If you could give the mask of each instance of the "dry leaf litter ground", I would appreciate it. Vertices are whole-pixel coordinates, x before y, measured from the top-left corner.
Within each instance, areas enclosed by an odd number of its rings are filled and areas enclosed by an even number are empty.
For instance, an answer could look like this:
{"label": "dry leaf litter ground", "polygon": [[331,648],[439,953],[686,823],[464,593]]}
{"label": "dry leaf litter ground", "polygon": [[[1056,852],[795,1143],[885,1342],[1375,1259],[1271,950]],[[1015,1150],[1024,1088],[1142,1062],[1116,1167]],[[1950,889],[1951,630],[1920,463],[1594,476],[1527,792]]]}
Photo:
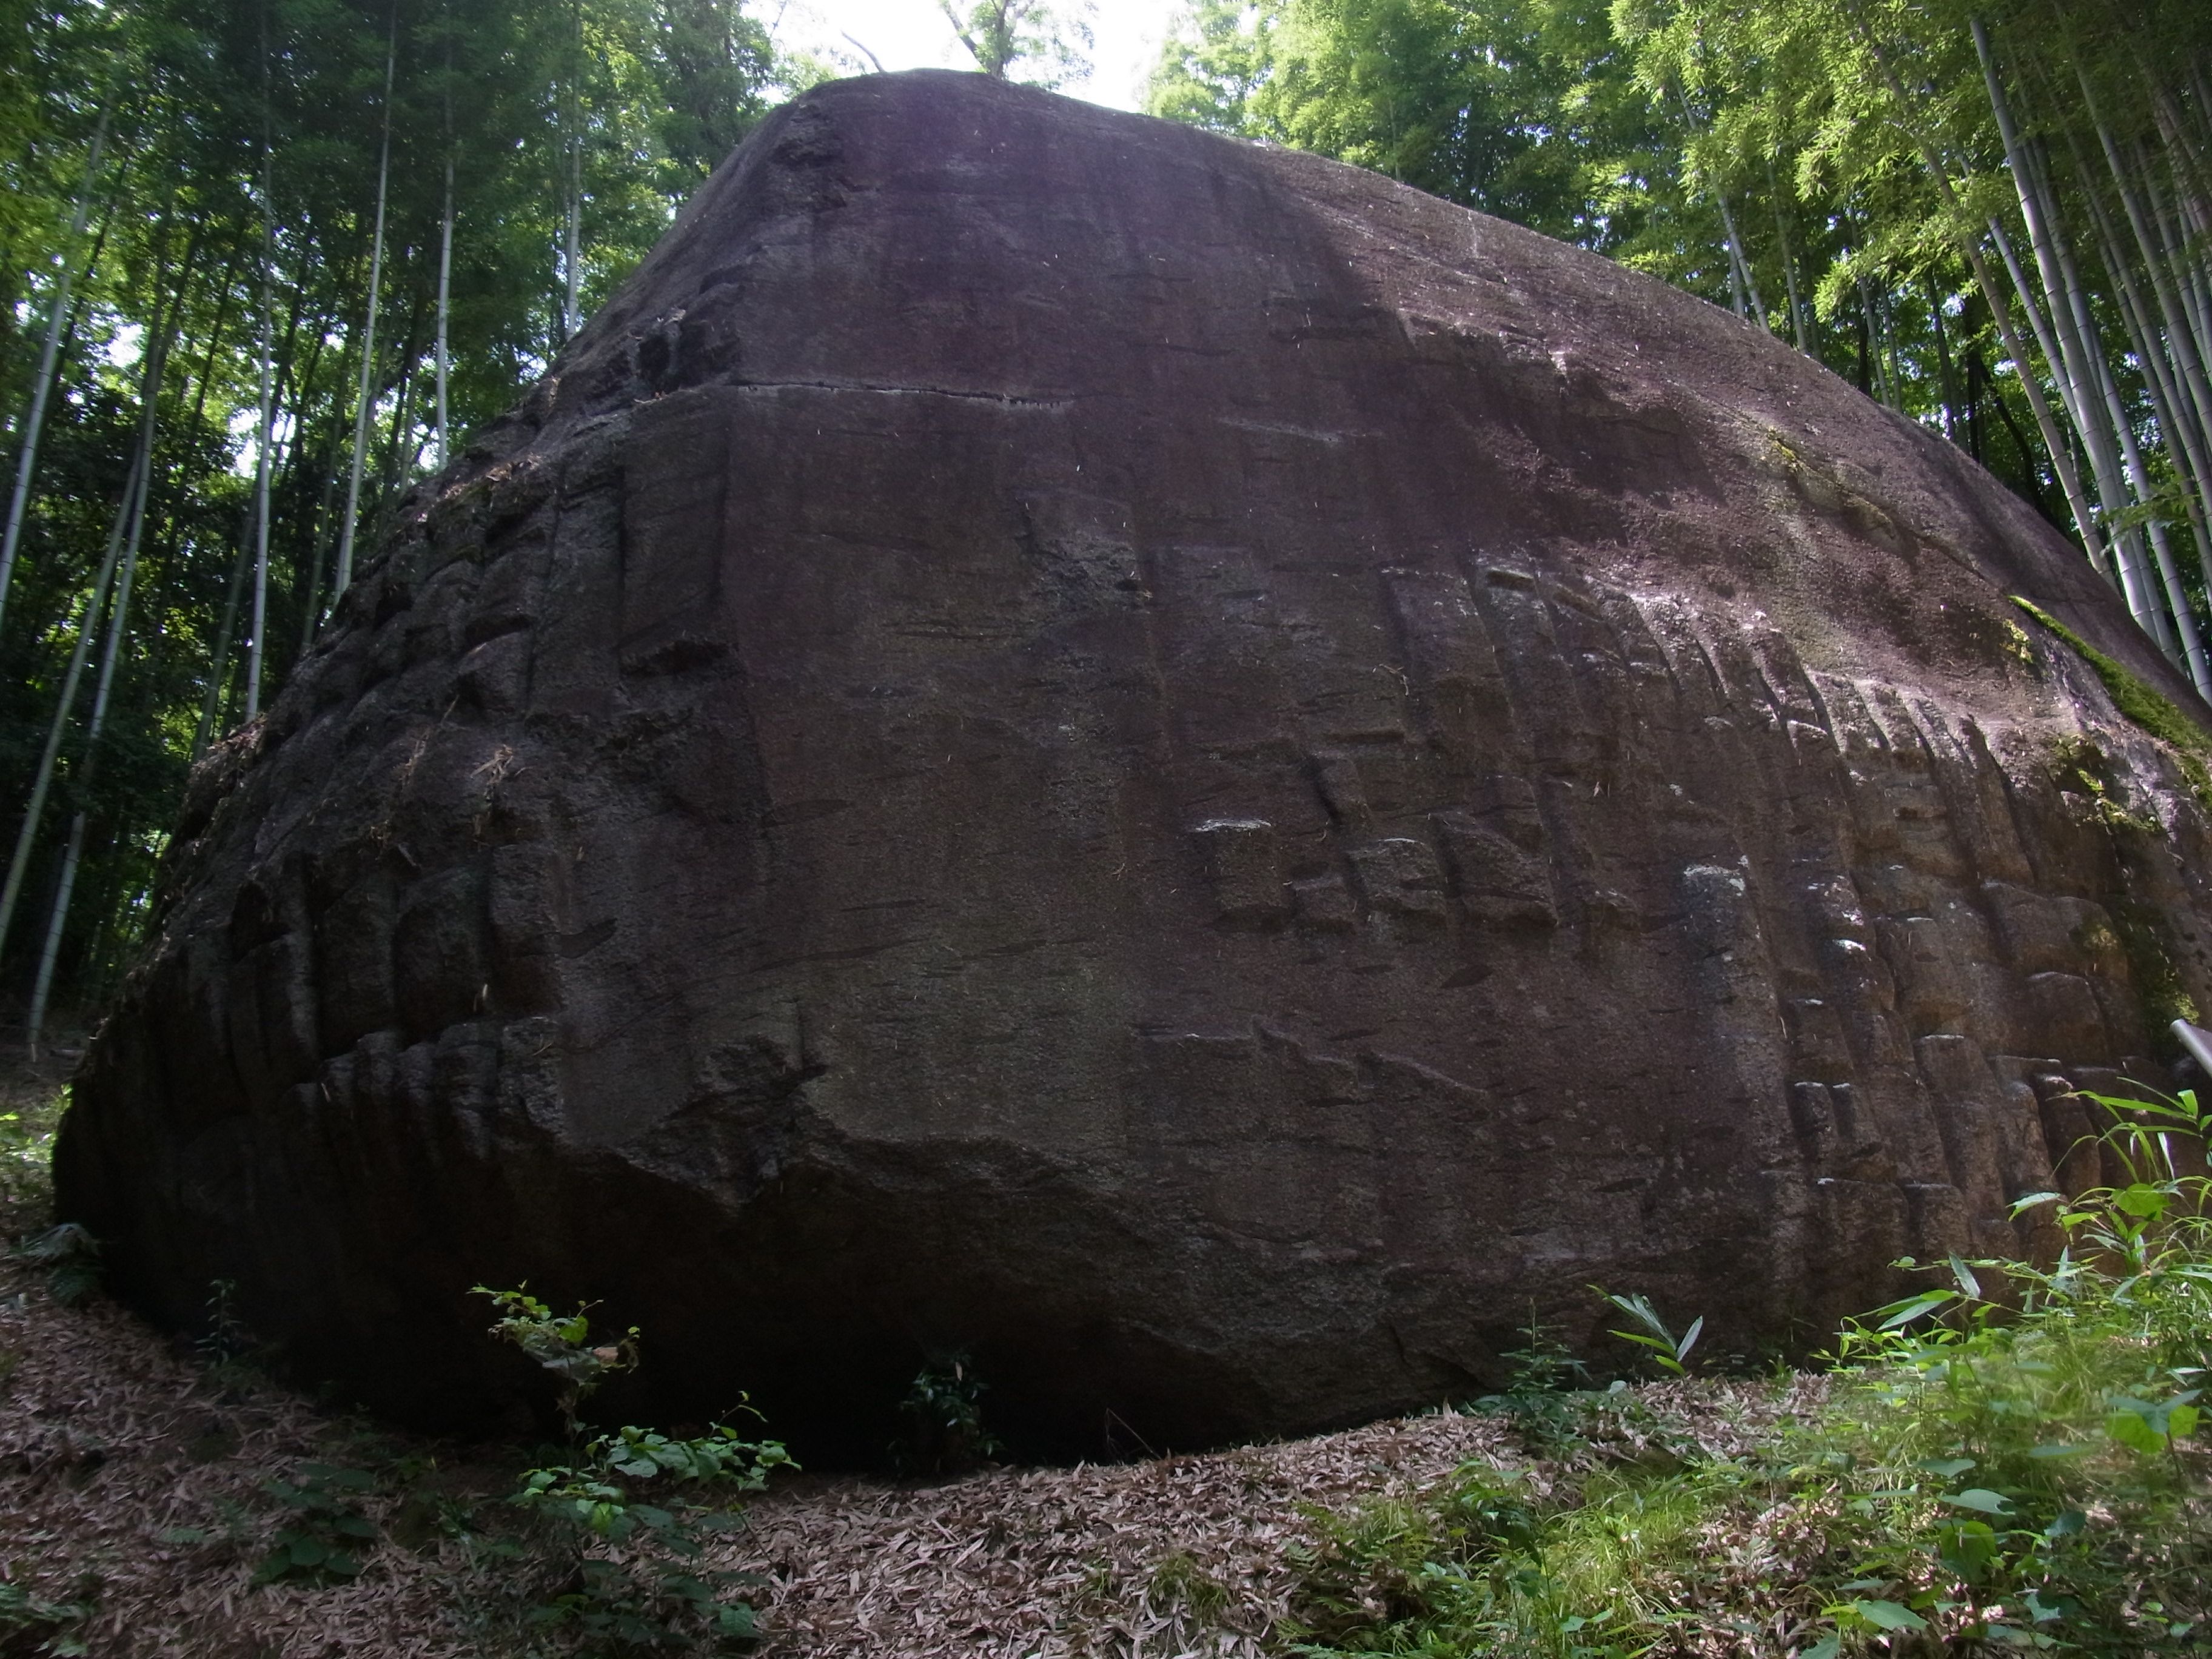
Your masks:
{"label": "dry leaf litter ground", "polygon": [[[515,1571],[433,1525],[437,1512],[495,1511],[527,1459],[520,1449],[458,1447],[383,1432],[229,1367],[205,1365],[111,1303],[58,1306],[35,1269],[11,1259],[0,1273],[0,1575],[52,1602],[88,1597],[96,1609],[82,1632],[91,1654],[429,1659],[507,1651]],[[759,1574],[763,1659],[951,1658],[1240,1659],[1265,1653],[1297,1584],[1288,1548],[1314,1540],[1311,1511],[1428,1489],[1469,1458],[1527,1465],[1507,1423],[1496,1417],[1445,1413],[1395,1420],[1309,1440],[1117,1465],[997,1469],[929,1486],[799,1474],[749,1504],[748,1526],[721,1547],[719,1565]],[[302,1461],[371,1470],[379,1480],[362,1506],[381,1534],[357,1580],[323,1589],[252,1582],[286,1513],[265,1483],[295,1477]],[[1755,1387],[1707,1384],[1643,1389],[1654,1416],[1717,1454],[1735,1449],[1792,1402]]]}

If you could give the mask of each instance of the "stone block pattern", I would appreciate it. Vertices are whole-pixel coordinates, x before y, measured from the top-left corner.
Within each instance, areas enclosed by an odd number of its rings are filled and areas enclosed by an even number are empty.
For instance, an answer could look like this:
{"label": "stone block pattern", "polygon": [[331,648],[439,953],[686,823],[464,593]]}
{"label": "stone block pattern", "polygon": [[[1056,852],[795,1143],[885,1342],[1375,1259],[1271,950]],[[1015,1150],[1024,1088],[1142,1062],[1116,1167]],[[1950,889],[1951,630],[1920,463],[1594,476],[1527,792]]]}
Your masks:
{"label": "stone block pattern", "polygon": [[830,85],[773,116],[526,403],[413,497],[293,684],[195,775],[149,949],[87,1061],[59,1160],[64,1211],[108,1239],[117,1288],[157,1319],[189,1328],[217,1277],[301,1371],[418,1421],[481,1422],[532,1380],[482,1337],[477,1280],[594,1299],[647,1333],[647,1365],[610,1409],[678,1422],[754,1400],[814,1455],[867,1457],[928,1353],[969,1349],[1017,1446],[1085,1455],[1131,1429],[1155,1447],[1311,1429],[1479,1390],[1532,1315],[1595,1340],[1593,1281],[1711,1319],[1716,1348],[1819,1340],[1836,1316],[1893,1294],[1895,1257],[2043,1249],[2008,1200],[2101,1179],[2075,1088],[2159,1081],[2159,1012],[2209,994],[2204,818],[2171,763],[2005,596],[2024,592],[2177,699],[2188,696],[2075,554],[1959,454],[1726,314],[1612,266],[1354,171],[960,76],[921,74]]}

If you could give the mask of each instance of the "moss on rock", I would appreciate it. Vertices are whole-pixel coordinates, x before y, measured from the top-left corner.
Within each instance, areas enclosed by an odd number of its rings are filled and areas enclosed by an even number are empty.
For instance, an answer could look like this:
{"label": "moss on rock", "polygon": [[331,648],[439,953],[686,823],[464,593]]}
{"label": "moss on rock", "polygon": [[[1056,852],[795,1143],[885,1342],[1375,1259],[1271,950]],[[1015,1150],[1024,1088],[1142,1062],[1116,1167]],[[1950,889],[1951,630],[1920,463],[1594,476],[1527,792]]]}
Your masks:
{"label": "moss on rock", "polygon": [[2063,641],[2097,674],[2121,714],[2172,750],[2200,805],[2212,814],[2212,738],[2178,706],[2112,658],[2102,653],[2025,597],[2012,595],[2013,603]]}

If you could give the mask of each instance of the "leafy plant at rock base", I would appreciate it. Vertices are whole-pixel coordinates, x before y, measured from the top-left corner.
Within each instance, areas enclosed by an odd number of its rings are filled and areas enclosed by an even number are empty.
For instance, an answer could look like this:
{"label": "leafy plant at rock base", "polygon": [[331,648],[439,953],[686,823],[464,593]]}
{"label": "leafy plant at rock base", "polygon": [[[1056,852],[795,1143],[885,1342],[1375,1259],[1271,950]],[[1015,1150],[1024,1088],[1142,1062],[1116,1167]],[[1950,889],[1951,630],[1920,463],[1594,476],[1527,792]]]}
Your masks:
{"label": "leafy plant at rock base", "polygon": [[1620,1295],[1599,1291],[1606,1302],[1631,1316],[1641,1328],[1635,1331],[1614,1329],[1608,1334],[1649,1351],[1662,1370],[1674,1376],[1686,1376],[1688,1357],[1702,1334],[1705,1322],[1703,1315],[1695,1318],[1686,1332],[1678,1338],[1644,1296],[1638,1294]]}
{"label": "leafy plant at rock base", "polygon": [[1562,1448],[1544,1486],[1476,1462],[1419,1502],[1379,1503],[1316,1520],[1286,1638],[1304,1655],[1513,1653],[1579,1659],[1659,1653],[1789,1650],[1814,1659],[1875,1650],[2026,1649],[2117,1655],[2204,1650],[2212,1633],[2212,1470],[2197,1434],[2212,1340],[2212,1189],[2201,1170],[2206,1117],[2189,1095],[2176,1102],[2094,1100],[2112,1119],[2098,1147],[2113,1183],[2070,1198],[2035,1194],[2021,1211],[2055,1207],[2066,1246],[2055,1262],[1946,1260],[1939,1283],[1856,1322],[1844,1332],[1826,1386],[1796,1385],[1809,1408],[1786,1427],[1744,1434],[1671,1473],[1638,1469],[1597,1444]]}
{"label": "leafy plant at rock base", "polygon": [[[796,1467],[780,1442],[745,1439],[738,1429],[718,1422],[700,1437],[685,1439],[631,1425],[576,1445],[577,1408],[605,1376],[637,1364],[639,1333],[632,1327],[617,1345],[592,1345],[586,1307],[562,1318],[523,1291],[494,1291],[478,1287],[502,1312],[490,1333],[520,1347],[559,1379],[561,1410],[572,1439],[569,1460],[529,1470],[508,1501],[533,1519],[553,1547],[556,1583],[531,1616],[540,1626],[570,1628],[586,1641],[629,1650],[700,1650],[700,1645],[749,1642],[757,1635],[752,1609],[733,1594],[755,1582],[750,1577],[708,1567],[702,1560],[711,1537],[740,1524],[725,1508],[697,1502],[695,1494],[710,1491],[719,1497],[761,1490],[775,1468]],[[647,1486],[660,1502],[646,1502],[639,1492]]]}
{"label": "leafy plant at rock base", "polygon": [[969,1471],[994,1458],[1004,1449],[983,1425],[980,1397],[984,1387],[966,1352],[955,1352],[930,1362],[916,1376],[899,1409],[907,1431],[902,1442],[891,1449],[899,1468],[911,1474],[951,1474]]}
{"label": "leafy plant at rock base", "polygon": [[20,1243],[15,1249],[15,1255],[46,1267],[49,1295],[64,1306],[75,1306],[99,1291],[104,1270],[100,1242],[88,1230],[75,1223],[61,1223]]}
{"label": "leafy plant at rock base", "polygon": [[252,1579],[256,1585],[283,1581],[326,1584],[353,1579],[363,1570],[363,1551],[377,1540],[378,1529],[360,1508],[360,1500],[374,1489],[374,1477],[364,1471],[313,1462],[301,1464],[294,1481],[276,1480],[264,1483],[264,1490],[291,1510],[291,1517],[276,1533],[273,1546],[257,1567]]}
{"label": "leafy plant at rock base", "polygon": [[589,1304],[580,1304],[572,1315],[556,1316],[547,1304],[528,1294],[526,1285],[512,1291],[493,1291],[479,1284],[471,1292],[490,1298],[501,1314],[489,1333],[515,1346],[559,1380],[556,1404],[569,1438],[577,1437],[580,1403],[609,1376],[635,1368],[639,1361],[639,1330],[632,1326],[617,1343],[596,1345],[590,1343]]}
{"label": "leafy plant at rock base", "polygon": [[1675,1466],[1680,1460],[1674,1441],[1623,1381],[1595,1388],[1583,1361],[1532,1317],[1522,1347],[1505,1353],[1509,1379],[1504,1392],[1477,1398],[1471,1410],[1510,1419],[1522,1443],[1540,1456],[1559,1456],[1604,1448],[1611,1454],[1651,1466]]}

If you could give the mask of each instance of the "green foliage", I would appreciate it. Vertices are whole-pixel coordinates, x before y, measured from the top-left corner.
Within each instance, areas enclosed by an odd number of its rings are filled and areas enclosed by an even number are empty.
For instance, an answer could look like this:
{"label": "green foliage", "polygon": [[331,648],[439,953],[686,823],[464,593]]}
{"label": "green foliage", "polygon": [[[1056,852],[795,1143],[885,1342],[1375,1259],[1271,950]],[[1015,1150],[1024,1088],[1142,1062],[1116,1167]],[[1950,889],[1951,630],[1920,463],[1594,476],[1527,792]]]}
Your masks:
{"label": "green foliage", "polygon": [[956,6],[953,0],[937,0],[940,10],[981,74],[1050,88],[1088,73],[1088,52],[1093,43],[1091,0],[966,0],[964,6]]}
{"label": "green foliage", "polygon": [[1145,106],[1151,114],[1222,133],[1250,137],[1280,136],[1267,129],[1255,102],[1273,72],[1275,38],[1284,14],[1281,0],[1197,0],[1164,44],[1163,53],[1148,82]]}
{"label": "green foliage", "polygon": [[1603,1300],[1636,1322],[1638,1330],[1613,1330],[1608,1334],[1644,1349],[1664,1372],[1675,1376],[1686,1376],[1688,1357],[1703,1334],[1704,1316],[1698,1316],[1680,1336],[1676,1336],[1646,1297],[1639,1293],[1615,1294],[1599,1291]]}
{"label": "green foliage", "polygon": [[1173,1551],[1159,1559],[1152,1568],[1146,1598],[1156,1607],[1181,1607],[1201,1621],[1217,1618],[1231,1603],[1229,1587],[1205,1571],[1187,1551]]}
{"label": "green foliage", "polygon": [[[715,1644],[749,1640],[756,1634],[751,1608],[732,1596],[754,1581],[702,1564],[708,1540],[732,1523],[725,1513],[695,1503],[692,1493],[707,1489],[720,1496],[762,1490],[774,1468],[794,1466],[779,1442],[747,1440],[728,1425],[714,1425],[704,1437],[682,1440],[631,1426],[591,1441],[575,1462],[530,1470],[510,1501],[543,1522],[554,1547],[573,1563],[565,1582],[532,1614],[539,1624],[573,1626],[586,1638],[633,1648],[692,1650],[702,1638]],[[637,1494],[645,1486],[672,1489],[660,1503],[646,1503]]]}
{"label": "green foliage", "polygon": [[104,1273],[100,1241],[80,1224],[63,1222],[18,1243],[13,1252],[18,1258],[45,1267],[49,1294],[62,1305],[76,1305],[99,1291]]}
{"label": "green foliage", "polygon": [[[88,812],[85,859],[59,954],[58,1006],[90,1001],[112,987],[152,910],[154,880],[192,758],[241,719],[251,584],[243,582],[262,312],[262,159],[268,155],[276,417],[264,697],[275,693],[326,611],[353,436],[382,135],[386,52],[397,31],[386,227],[360,537],[367,556],[390,508],[432,465],[440,258],[450,158],[454,236],[447,327],[455,443],[508,407],[562,348],[563,252],[573,162],[580,188],[581,303],[595,307],[632,269],[702,179],[754,126],[788,82],[763,18],[738,0],[269,0],[0,3],[0,410],[9,427],[4,471],[11,482],[52,300],[66,268],[72,292],[21,546],[0,628],[0,793],[22,802],[118,499],[146,399],[158,416],[151,491],[130,628],[96,756],[78,726],[66,744],[0,975],[27,978],[42,931],[30,914],[54,888],[60,827]],[[157,339],[168,349],[158,388],[142,379]],[[104,120],[106,142],[86,191],[92,136]],[[82,238],[69,230],[82,191],[89,224]]]}
{"label": "green foliage", "polygon": [[522,1288],[496,1291],[478,1285],[473,1292],[492,1298],[501,1316],[489,1334],[520,1348],[556,1377],[572,1448],[568,1460],[528,1470],[508,1502],[535,1523],[545,1548],[537,1559],[554,1581],[530,1616],[538,1625],[569,1629],[586,1641],[624,1651],[716,1650],[755,1638],[752,1608],[736,1595],[753,1581],[705,1565],[702,1559],[710,1538],[734,1524],[726,1508],[730,1497],[763,1489],[774,1469],[797,1467],[780,1442],[747,1438],[729,1424],[714,1424],[702,1436],[686,1438],[630,1425],[577,1446],[577,1407],[605,1377],[639,1363],[639,1332],[632,1327],[617,1345],[592,1345],[586,1305],[563,1317]]}
{"label": "green foliage", "polygon": [[82,1593],[67,1601],[55,1601],[40,1596],[14,1582],[0,1581],[0,1656],[53,1656],[55,1659],[86,1655],[91,1650],[80,1630],[95,1611],[90,1595]]}
{"label": "green foliage", "polygon": [[1825,1398],[1800,1419],[1660,1471],[1559,1442],[1549,1489],[1479,1462],[1419,1502],[1376,1503],[1316,1521],[1287,1636],[1302,1654],[1458,1655],[1494,1651],[1579,1659],[1771,1644],[1818,1659],[1898,1644],[2064,1649],[2113,1656],[2200,1647],[2212,1614],[2212,1528],[2199,1413],[2212,1344],[2212,1184],[2201,1174],[2206,1116],[2189,1095],[2175,1102],[2093,1099],[2112,1121],[2098,1147],[2116,1182],[2069,1199],[2046,1193],[2021,1200],[2021,1211],[2052,1209],[2065,1245],[2056,1262],[1946,1260],[1931,1285],[1846,1328]]}
{"label": "green foliage", "polygon": [[68,1103],[68,1091],[64,1089],[24,1093],[0,1102],[0,1237],[15,1234],[45,1219],[49,1212],[52,1193],[51,1169],[55,1134]]}
{"label": "green foliage", "polygon": [[501,1316],[489,1328],[489,1334],[516,1346],[558,1380],[556,1404],[569,1437],[577,1436],[580,1403],[609,1376],[635,1368],[639,1359],[639,1331],[633,1326],[615,1344],[594,1344],[590,1340],[589,1304],[580,1304],[572,1315],[556,1316],[548,1304],[528,1294],[526,1285],[512,1291],[495,1291],[478,1285],[471,1292],[492,1299]]}
{"label": "green foliage", "polygon": [[263,1489],[291,1513],[252,1575],[257,1585],[284,1581],[320,1584],[344,1582],[360,1575],[364,1565],[362,1552],[375,1543],[379,1530],[362,1511],[360,1501],[374,1489],[374,1477],[367,1472],[311,1462],[301,1464],[295,1480],[266,1481]]}
{"label": "green foliage", "polygon": [[955,1352],[932,1361],[918,1373],[899,1407],[905,1429],[902,1440],[891,1448],[895,1464],[909,1474],[951,1474],[971,1469],[997,1455],[1003,1449],[984,1427],[980,1398],[985,1388],[966,1352]]}

